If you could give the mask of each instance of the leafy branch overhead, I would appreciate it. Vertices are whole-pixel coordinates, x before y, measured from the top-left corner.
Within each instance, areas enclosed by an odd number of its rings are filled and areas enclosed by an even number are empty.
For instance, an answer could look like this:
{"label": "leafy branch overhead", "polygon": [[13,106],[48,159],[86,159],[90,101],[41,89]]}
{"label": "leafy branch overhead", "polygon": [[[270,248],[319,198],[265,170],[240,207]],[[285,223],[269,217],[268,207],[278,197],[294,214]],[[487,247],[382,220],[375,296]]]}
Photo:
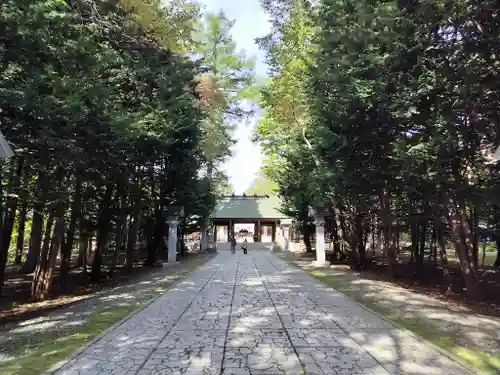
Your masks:
{"label": "leafy branch overhead", "polygon": [[[51,292],[57,257],[61,257],[60,288],[66,289],[74,251],[78,252],[78,266],[91,265],[91,279],[98,280],[104,270],[112,273],[122,264],[131,272],[138,254],[145,250],[147,265],[153,265],[163,249],[164,221],[163,206],[176,205],[185,207],[187,225],[181,226],[181,241],[188,232],[199,230],[200,221],[207,217],[222,189],[227,189],[227,177],[216,170],[230,154],[232,124],[239,105],[239,95],[253,83],[253,61],[236,48],[230,32],[232,24],[224,14],[202,14],[198,5],[188,0],[158,1],[121,0],[117,1],[7,0],[0,5],[0,130],[15,148],[16,156],[0,166],[3,179],[1,212],[0,281],[3,286],[7,261],[12,253],[27,273],[34,272],[31,294],[34,299],[45,299]],[[203,176],[208,164],[215,172],[208,180]],[[24,243],[30,245],[24,260]]]}
{"label": "leafy branch overhead", "polygon": [[[319,205],[329,210],[330,230],[335,252],[347,258],[354,269],[364,267],[368,251],[380,250],[393,276],[397,277],[401,253],[400,235],[408,235],[410,239],[410,259],[421,267],[426,252],[439,256],[445,283],[449,283],[447,253],[448,242],[458,258],[467,294],[473,298],[483,298],[482,277],[479,265],[479,238],[489,236],[500,244],[500,224],[498,212],[498,165],[492,161],[492,153],[500,141],[498,102],[500,91],[498,68],[499,32],[499,7],[494,1],[356,1],[310,3],[303,0],[263,0],[262,4],[272,23],[271,33],[257,41],[266,53],[271,75],[270,83],[261,91],[264,114],[254,134],[268,158],[264,170],[267,177],[277,184],[287,208],[301,225],[303,237],[309,239],[307,205]],[[500,267],[500,250],[495,265]]]}

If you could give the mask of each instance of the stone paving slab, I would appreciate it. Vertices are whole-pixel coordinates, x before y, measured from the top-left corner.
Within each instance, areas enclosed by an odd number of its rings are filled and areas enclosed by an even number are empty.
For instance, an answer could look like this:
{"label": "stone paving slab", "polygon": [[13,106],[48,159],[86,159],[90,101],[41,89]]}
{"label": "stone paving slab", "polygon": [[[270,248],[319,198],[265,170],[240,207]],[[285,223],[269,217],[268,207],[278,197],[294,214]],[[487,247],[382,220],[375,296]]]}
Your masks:
{"label": "stone paving slab", "polygon": [[248,255],[223,252],[148,306],[109,332],[57,371],[54,375],[112,375],[278,375],[320,374],[325,375],[422,375],[439,374],[468,375],[473,374],[429,345],[398,329],[303,272],[291,267],[270,253],[262,251],[252,251]]}

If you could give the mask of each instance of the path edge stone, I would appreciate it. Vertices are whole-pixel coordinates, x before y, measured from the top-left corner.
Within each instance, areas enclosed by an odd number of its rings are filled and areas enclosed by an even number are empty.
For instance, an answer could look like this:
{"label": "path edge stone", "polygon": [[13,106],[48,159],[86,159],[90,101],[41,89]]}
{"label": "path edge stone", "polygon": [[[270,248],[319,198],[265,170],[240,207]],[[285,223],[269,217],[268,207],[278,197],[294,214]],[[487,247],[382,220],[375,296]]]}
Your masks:
{"label": "path edge stone", "polygon": [[319,279],[315,277],[301,267],[280,257],[279,258],[280,260],[307,273],[309,276],[338,293],[357,305],[398,329],[409,335],[415,339],[429,346],[437,351],[441,354],[456,362],[458,364],[473,375],[489,375],[489,374],[471,366],[455,354],[444,349],[421,336],[415,333],[372,309],[342,292],[326,284]]}
{"label": "path edge stone", "polygon": [[[54,365],[54,366],[43,372],[39,375],[53,375],[63,367],[81,354],[92,345],[98,342],[104,336],[120,325],[122,324],[152,304],[158,299],[165,294],[168,290],[162,293],[157,296],[152,298],[148,301],[141,307],[133,311],[100,333],[91,340],[85,344],[80,348],[73,352],[70,356]],[[186,279],[191,273],[195,271],[214,258],[215,257],[210,257],[206,262],[191,270],[187,274],[176,281],[168,288],[170,289],[174,287],[179,283]]]}

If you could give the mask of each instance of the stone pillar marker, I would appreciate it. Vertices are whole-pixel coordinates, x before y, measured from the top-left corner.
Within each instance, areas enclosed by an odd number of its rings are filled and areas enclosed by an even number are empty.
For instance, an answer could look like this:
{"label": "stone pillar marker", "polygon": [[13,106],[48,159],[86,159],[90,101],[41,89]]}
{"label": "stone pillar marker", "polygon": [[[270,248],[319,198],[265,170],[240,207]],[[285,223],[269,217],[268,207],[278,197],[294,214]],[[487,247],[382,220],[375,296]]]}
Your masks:
{"label": "stone pillar marker", "polygon": [[325,245],[325,235],[324,228],[325,222],[324,218],[325,214],[321,210],[312,208],[309,211],[310,215],[314,217],[314,221],[316,228],[316,260],[312,262],[314,267],[330,267],[330,262],[326,260]]}
{"label": "stone pillar marker", "polygon": [[200,241],[200,250],[203,251],[207,250],[208,246],[208,237],[209,225],[208,221],[203,221],[205,222],[201,225],[200,232],[201,236]]}
{"label": "stone pillar marker", "polygon": [[284,227],[283,229],[284,245],[284,252],[289,251],[289,229],[288,227]]}
{"label": "stone pillar marker", "polygon": [[177,231],[179,222],[177,217],[169,217],[167,221],[169,226],[168,249],[168,263],[171,264],[177,263]]}
{"label": "stone pillar marker", "polygon": [[164,209],[164,215],[167,219],[168,229],[168,242],[165,238],[167,249],[168,264],[173,264],[178,263],[176,257],[177,259],[178,237],[178,227],[180,218],[184,217],[184,206],[165,206]]}
{"label": "stone pillar marker", "polygon": [[261,223],[259,219],[257,222],[257,242],[262,242],[261,235],[261,231],[262,231],[261,227]]}

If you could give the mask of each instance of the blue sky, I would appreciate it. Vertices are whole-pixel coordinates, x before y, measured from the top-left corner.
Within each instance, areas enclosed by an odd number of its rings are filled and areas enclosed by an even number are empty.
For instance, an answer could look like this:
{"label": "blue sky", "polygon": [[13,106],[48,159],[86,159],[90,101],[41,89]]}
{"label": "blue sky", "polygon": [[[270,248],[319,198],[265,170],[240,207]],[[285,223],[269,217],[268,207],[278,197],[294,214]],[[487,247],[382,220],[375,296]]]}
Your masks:
{"label": "blue sky", "polygon": [[[268,34],[269,29],[269,25],[265,14],[259,3],[259,0],[242,0],[238,1],[230,0],[201,0],[201,3],[205,6],[208,11],[215,12],[222,9],[229,18],[236,21],[233,30],[233,37],[239,49],[244,49],[248,55],[256,56],[256,73],[260,76],[265,76],[267,68],[264,62],[264,55],[254,42],[255,38]],[[225,163],[224,168],[228,175],[235,192],[238,194],[242,193],[249,187],[255,176],[259,171],[262,164],[263,158],[260,147],[251,141],[251,137],[252,131],[255,126],[256,119],[255,118],[247,123],[241,123],[237,125],[234,136],[238,143],[234,146],[232,158]]]}

